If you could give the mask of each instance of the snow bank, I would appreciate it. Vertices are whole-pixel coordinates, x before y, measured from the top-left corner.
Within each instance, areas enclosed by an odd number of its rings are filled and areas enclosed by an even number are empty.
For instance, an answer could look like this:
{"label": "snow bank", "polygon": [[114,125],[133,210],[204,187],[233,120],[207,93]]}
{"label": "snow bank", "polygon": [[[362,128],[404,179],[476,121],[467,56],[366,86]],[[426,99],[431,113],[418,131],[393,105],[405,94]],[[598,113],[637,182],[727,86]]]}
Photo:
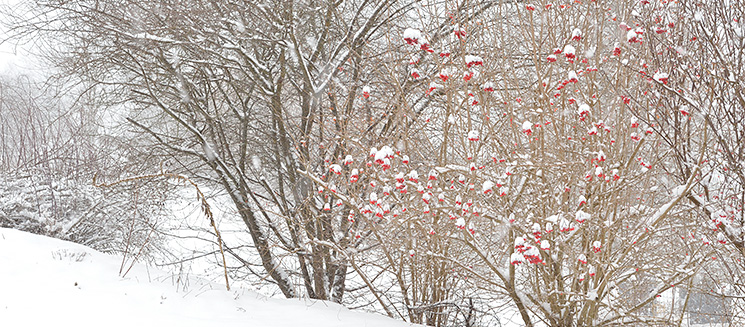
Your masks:
{"label": "snow bank", "polygon": [[378,315],[350,311],[338,305],[321,301],[272,299],[247,290],[226,291],[224,285],[186,276],[173,276],[136,263],[125,277],[118,276],[122,258],[107,255],[81,245],[15,230],[0,228],[0,322],[6,326],[55,326],[59,325],[92,326],[274,326],[412,326],[409,324]]}

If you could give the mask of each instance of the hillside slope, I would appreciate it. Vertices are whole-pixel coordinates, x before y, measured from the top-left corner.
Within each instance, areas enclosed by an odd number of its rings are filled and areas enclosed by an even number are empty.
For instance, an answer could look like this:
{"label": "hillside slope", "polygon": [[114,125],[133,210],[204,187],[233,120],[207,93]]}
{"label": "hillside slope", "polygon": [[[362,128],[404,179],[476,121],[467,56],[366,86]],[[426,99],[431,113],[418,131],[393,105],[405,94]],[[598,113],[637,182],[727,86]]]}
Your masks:
{"label": "hillside slope", "polygon": [[[411,325],[378,315],[350,311],[338,305],[321,301],[272,299],[247,290],[226,291],[223,285],[214,284],[195,278],[181,279],[136,263],[124,278],[118,276],[122,258],[107,255],[81,245],[9,229],[0,229],[0,326],[34,326],[57,325],[86,326],[244,326],[260,327],[299,326],[384,326],[391,327]],[[186,291],[181,290],[184,285],[188,286]]]}

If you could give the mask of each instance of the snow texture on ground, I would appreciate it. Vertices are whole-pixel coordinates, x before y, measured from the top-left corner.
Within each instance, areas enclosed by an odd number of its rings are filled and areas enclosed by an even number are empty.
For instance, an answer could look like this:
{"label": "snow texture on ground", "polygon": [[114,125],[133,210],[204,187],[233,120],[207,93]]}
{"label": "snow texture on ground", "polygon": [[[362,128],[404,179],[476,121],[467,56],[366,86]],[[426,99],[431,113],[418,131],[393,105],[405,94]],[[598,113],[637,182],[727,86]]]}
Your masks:
{"label": "snow texture on ground", "polygon": [[[174,276],[137,263],[123,278],[119,273],[123,258],[101,253],[81,245],[10,229],[0,229],[0,326],[103,326],[272,326],[368,326],[404,327],[412,325],[379,315],[352,311],[335,304],[321,301],[272,299],[247,290],[226,291],[224,286],[195,278]],[[130,266],[127,261],[124,271]]]}

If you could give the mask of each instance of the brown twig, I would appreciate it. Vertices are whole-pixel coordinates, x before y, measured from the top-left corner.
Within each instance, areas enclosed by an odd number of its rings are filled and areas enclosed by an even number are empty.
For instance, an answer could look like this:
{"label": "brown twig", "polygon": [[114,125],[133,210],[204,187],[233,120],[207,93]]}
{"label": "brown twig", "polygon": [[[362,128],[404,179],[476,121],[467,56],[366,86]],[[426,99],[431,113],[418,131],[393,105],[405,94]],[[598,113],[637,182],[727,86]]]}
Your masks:
{"label": "brown twig", "polygon": [[209,205],[203,193],[195,182],[185,176],[177,174],[165,172],[161,172],[156,174],[140,175],[121,179],[111,183],[97,183],[97,174],[93,178],[93,186],[99,188],[110,188],[122,184],[140,180],[145,180],[159,178],[170,178],[190,183],[197,190],[197,198],[201,203],[201,210],[209,220],[210,224],[213,228],[217,237],[219,249],[222,257],[226,286],[226,290],[230,290],[229,281],[225,256],[223,248],[223,243],[221,235],[217,227]]}

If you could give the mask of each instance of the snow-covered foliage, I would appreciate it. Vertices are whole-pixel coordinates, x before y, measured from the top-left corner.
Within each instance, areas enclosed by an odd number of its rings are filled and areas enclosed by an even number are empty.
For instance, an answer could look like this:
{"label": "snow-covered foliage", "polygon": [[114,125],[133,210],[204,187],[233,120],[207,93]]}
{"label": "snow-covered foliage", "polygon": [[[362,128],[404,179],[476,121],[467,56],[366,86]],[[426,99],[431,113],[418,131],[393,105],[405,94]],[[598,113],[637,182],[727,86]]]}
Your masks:
{"label": "snow-covered foliage", "polygon": [[162,206],[167,197],[169,187],[158,189],[143,186],[138,189],[124,188],[112,192],[95,187],[90,184],[69,179],[33,174],[6,175],[0,178],[0,227],[12,228],[71,241],[89,246],[101,251],[113,253],[124,253],[136,249],[145,257],[153,249],[160,245],[160,235],[155,232],[159,225],[163,224],[168,213]]}
{"label": "snow-covered foliage", "polygon": [[[91,227],[102,217],[98,204],[101,199],[100,194],[91,185],[77,185],[73,182],[62,180],[53,180],[49,177],[29,175],[22,176],[4,176],[0,182],[0,227],[13,228],[75,241],[86,244],[85,232],[77,232],[76,228],[79,221]],[[110,231],[104,231],[94,235],[89,235],[91,241],[97,241]],[[106,237],[107,241],[113,241],[112,237]],[[90,217],[86,217],[86,213],[91,213]]]}

